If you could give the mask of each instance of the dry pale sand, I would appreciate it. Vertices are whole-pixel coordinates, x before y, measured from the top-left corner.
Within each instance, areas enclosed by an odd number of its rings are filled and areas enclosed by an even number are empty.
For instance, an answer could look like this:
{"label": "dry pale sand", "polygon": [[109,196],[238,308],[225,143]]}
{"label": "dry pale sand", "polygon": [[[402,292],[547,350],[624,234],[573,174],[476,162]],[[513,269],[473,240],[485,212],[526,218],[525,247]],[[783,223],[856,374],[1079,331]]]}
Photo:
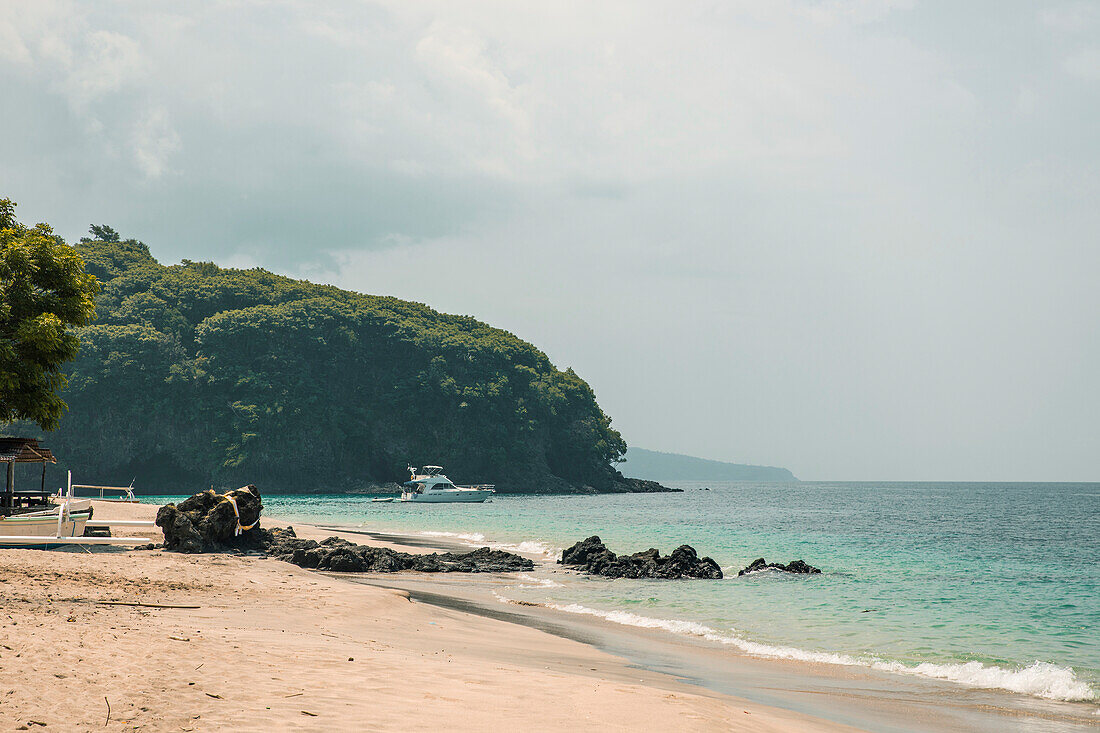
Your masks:
{"label": "dry pale sand", "polygon": [[[844,729],[832,723],[687,687],[672,678],[629,667],[622,660],[594,648],[526,627],[409,601],[403,593],[347,582],[270,559],[219,555],[187,556],[148,550],[70,551],[0,550],[0,729],[89,730],[478,730],[816,731]],[[97,518],[151,518],[154,506],[97,504]],[[106,605],[103,601],[195,607],[159,608],[136,605]]]}

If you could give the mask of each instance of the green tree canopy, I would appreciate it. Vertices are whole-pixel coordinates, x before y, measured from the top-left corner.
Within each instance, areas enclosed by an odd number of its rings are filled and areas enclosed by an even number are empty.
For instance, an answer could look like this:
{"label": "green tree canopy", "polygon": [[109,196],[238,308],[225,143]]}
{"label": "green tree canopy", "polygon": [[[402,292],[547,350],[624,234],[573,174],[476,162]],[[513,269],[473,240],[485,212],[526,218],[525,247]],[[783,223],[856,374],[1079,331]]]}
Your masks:
{"label": "green tree canopy", "polygon": [[255,483],[270,491],[337,491],[402,480],[406,463],[443,464],[456,480],[493,482],[502,490],[560,491],[635,490],[611,465],[627,448],[585,382],[571,370],[558,370],[542,351],[512,334],[466,316],[444,314],[420,303],[347,291],[254,269],[226,269],[207,261],[165,266],[153,259],[147,246],[103,225],[73,246],[103,285],[95,300],[96,322],[77,330],[81,351],[66,368],[70,381],[62,394],[71,409],[49,443],[61,460],[94,483],[137,480],[143,489],[188,492],[201,487]]}
{"label": "green tree canopy", "polygon": [[67,382],[62,366],[78,354],[79,342],[71,328],[85,325],[94,314],[94,298],[98,291],[97,279],[86,271],[81,256],[54,234],[48,225],[40,224],[32,228],[19,224],[14,215],[15,203],[3,198],[0,202],[0,422],[33,421],[45,430],[55,430],[67,406],[59,394]]}

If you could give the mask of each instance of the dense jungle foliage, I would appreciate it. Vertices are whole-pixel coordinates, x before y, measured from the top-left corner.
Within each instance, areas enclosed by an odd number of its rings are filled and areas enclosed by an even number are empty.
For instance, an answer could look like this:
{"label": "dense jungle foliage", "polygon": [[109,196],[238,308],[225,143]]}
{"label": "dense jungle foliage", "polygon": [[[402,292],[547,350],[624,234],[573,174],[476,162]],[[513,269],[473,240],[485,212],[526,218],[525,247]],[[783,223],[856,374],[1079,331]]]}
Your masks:
{"label": "dense jungle foliage", "polygon": [[15,202],[0,198],[0,424],[24,419],[48,430],[56,428],[66,406],[59,394],[66,384],[63,368],[78,352],[79,342],[72,329],[87,324],[94,312],[94,297],[98,290],[96,279],[85,271],[82,259],[44,224],[30,228],[15,219]]}
{"label": "dense jungle foliage", "polygon": [[347,490],[406,479],[405,464],[439,463],[456,481],[497,483],[498,489],[530,491],[646,491],[611,468],[627,447],[597,404],[591,388],[570,369],[559,371],[540,350],[510,334],[468,317],[440,313],[422,304],[362,294],[276,275],[261,269],[225,269],[204,261],[161,266],[142,242],[121,239],[110,227],[92,227],[93,236],[73,245],[101,284],[93,323],[77,331],[81,344],[63,395],[70,408],[57,431],[44,439],[84,483],[138,479],[139,488],[169,491],[254,483],[270,491]]}

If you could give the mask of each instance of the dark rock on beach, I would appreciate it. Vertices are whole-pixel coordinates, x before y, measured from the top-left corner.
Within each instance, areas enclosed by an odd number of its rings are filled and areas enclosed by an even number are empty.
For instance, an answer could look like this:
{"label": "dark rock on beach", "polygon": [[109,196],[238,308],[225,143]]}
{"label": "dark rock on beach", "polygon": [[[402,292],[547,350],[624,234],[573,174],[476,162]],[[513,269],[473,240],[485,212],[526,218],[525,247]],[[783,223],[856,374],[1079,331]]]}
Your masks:
{"label": "dark rock on beach", "polygon": [[574,567],[586,573],[613,578],[649,578],[676,579],[687,578],[720,579],[724,576],[717,563],[709,557],[699,558],[695,549],[688,545],[682,545],[667,556],[661,556],[658,550],[653,548],[630,555],[618,556],[607,548],[598,536],[591,536],[565,550],[559,563]]}
{"label": "dark rock on beach", "polygon": [[405,570],[428,572],[508,572],[533,570],[534,564],[531,560],[511,553],[482,548],[466,553],[438,553],[417,555],[381,548],[358,545],[337,537],[330,537],[320,542],[298,538],[292,528],[265,529],[258,526],[262,505],[259,489],[250,485],[224,494],[218,494],[211,490],[193,495],[179,504],[168,504],[158,510],[156,523],[164,532],[166,550],[187,553],[238,551],[258,551],[305,568],[345,572],[394,572]]}
{"label": "dark rock on beach", "polygon": [[255,486],[249,485],[223,494],[208,490],[194,495],[178,504],[167,504],[158,510],[155,522],[164,532],[166,550],[187,553],[215,552],[236,549],[242,550],[259,549],[258,521],[263,507],[259,491]]}
{"label": "dark rock on beach", "polygon": [[742,576],[746,574],[769,569],[798,574],[820,574],[821,570],[814,567],[806,563],[802,560],[795,560],[785,565],[777,563],[767,563],[763,558],[759,558],[751,562],[749,566],[739,571],[737,576]]}
{"label": "dark rock on beach", "polygon": [[466,553],[409,554],[386,548],[357,545],[341,538],[330,537],[320,542],[296,538],[292,528],[273,530],[267,533],[271,539],[266,551],[275,557],[305,568],[345,572],[395,572],[406,570],[425,572],[466,572],[471,573],[529,571],[534,569],[533,561],[511,553],[483,548]]}

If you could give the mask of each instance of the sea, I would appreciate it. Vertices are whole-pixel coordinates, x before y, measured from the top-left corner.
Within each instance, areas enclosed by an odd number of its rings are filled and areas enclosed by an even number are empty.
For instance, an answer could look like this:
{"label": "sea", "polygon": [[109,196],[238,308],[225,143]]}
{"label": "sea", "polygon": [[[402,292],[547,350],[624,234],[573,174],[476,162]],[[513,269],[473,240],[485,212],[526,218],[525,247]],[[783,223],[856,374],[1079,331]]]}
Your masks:
{"label": "sea", "polygon": [[[732,653],[850,666],[854,665],[1055,700],[1084,701],[1100,706],[1100,483],[664,482],[684,493],[577,496],[499,495],[486,504],[371,503],[369,495],[265,495],[265,514],[281,519],[412,536],[524,552],[542,562],[542,570],[494,590],[500,601],[524,601],[626,625],[703,638],[729,647]],[[596,534],[615,552],[628,553],[655,547],[665,554],[684,543],[717,561],[726,575],[722,580],[658,581],[592,578],[558,570],[561,549]],[[822,570],[821,575],[795,575],[769,570],[738,577],[737,572],[759,556],[773,563],[801,559]]]}

